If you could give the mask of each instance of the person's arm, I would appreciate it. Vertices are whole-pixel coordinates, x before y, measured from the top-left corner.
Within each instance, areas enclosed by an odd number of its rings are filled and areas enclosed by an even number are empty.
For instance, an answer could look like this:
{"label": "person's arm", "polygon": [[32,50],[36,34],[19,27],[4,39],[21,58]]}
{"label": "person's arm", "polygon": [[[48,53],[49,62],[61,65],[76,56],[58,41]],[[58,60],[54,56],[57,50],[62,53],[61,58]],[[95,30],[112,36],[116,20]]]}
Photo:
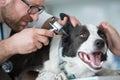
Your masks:
{"label": "person's arm", "polygon": [[38,49],[42,48],[44,46],[48,45],[49,42],[48,37],[53,37],[54,35],[54,33],[48,30],[43,29],[29,28],[27,29],[25,29],[20,32],[19,32],[15,34],[9,38],[5,40],[0,41],[0,64],[4,62],[6,60],[13,55],[18,54],[27,54],[37,50]]}
{"label": "person's arm", "polygon": [[107,22],[101,22],[99,26],[105,33],[106,37],[107,35],[108,46],[112,53],[118,56],[120,56],[120,36],[118,32],[116,31],[114,27]]}
{"label": "person's arm", "polygon": [[12,52],[11,48],[7,45],[10,43],[6,40],[8,39],[0,41],[0,64],[1,64],[5,61],[10,57],[13,55],[11,54],[15,52]]}

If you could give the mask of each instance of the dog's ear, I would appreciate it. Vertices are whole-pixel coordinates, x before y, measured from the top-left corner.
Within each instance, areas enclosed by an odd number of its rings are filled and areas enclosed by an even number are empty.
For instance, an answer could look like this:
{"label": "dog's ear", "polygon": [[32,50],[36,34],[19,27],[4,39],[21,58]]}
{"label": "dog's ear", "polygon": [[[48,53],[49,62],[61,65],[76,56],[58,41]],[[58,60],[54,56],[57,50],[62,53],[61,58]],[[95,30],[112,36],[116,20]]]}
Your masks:
{"label": "dog's ear", "polygon": [[[63,50],[64,52],[62,52],[63,53],[62,56],[64,56],[67,55],[68,51],[69,51],[69,47],[66,47],[66,46],[70,46],[71,43],[71,39],[70,39],[71,33],[74,28],[70,20],[70,18],[69,15],[65,14],[65,13],[60,13],[60,17],[62,21],[64,19],[64,17],[67,17],[67,21],[66,24],[64,25],[63,29],[67,33],[67,35],[65,34],[62,35],[62,45],[64,47]],[[72,52],[71,52],[72,53]],[[72,54],[71,55],[72,55]]]}
{"label": "dog's ear", "polygon": [[60,13],[60,17],[62,21],[63,20],[65,16],[66,17],[69,19],[69,16],[68,15],[64,13]]}
{"label": "dog's ear", "polygon": [[64,13],[60,13],[60,17],[62,21],[64,18],[65,17],[67,17],[67,21],[63,28],[65,32],[69,35],[73,28],[73,26],[70,20],[70,19],[69,15],[68,15]]}
{"label": "dog's ear", "polygon": [[[62,46],[66,45],[67,44],[67,46],[70,40],[70,38],[69,38],[71,34],[71,31],[73,30],[73,27],[70,21],[70,18],[69,15],[66,14],[64,13],[60,13],[60,17],[62,21],[64,19],[64,17],[67,17],[68,18],[66,24],[63,26],[63,29],[67,33],[62,35],[62,43],[63,45]],[[66,35],[67,34],[67,35]]]}

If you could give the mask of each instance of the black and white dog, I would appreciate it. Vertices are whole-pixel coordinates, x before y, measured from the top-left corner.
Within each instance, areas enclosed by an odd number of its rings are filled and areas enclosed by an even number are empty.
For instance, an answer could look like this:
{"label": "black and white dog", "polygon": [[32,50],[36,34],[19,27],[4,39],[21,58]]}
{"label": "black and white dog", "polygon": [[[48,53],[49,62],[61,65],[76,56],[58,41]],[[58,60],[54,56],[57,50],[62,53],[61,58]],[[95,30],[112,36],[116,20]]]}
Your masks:
{"label": "black and white dog", "polygon": [[73,27],[69,20],[67,24],[64,28],[64,29],[67,34],[68,35],[64,34],[60,37],[61,36],[56,36],[51,43],[50,54],[49,61],[48,59],[45,63],[44,61],[44,66],[40,71],[39,76],[38,74],[37,80],[43,80],[41,79],[48,80],[54,80],[54,78],[62,78],[59,80],[65,80],[75,78],[86,77],[95,75],[98,72],[102,69],[102,65],[105,60],[106,60],[107,56],[107,46],[106,39],[104,34],[99,28],[95,26],[90,24],[91,25],[84,25]]}
{"label": "black and white dog", "polygon": [[[43,49],[39,54],[41,56],[37,62],[39,65],[38,67],[34,66],[33,68],[29,68],[27,69],[23,72],[21,74],[19,77],[20,80],[66,80],[78,78],[93,76],[98,75],[106,75],[113,74],[109,70],[107,71],[102,68],[103,66],[104,61],[106,61],[107,57],[107,45],[106,38],[104,34],[101,29],[96,26],[91,24],[89,25],[84,25],[73,27],[69,20],[69,18],[67,23],[63,28],[66,33],[67,34],[60,35],[56,35],[52,40],[50,46],[46,47],[50,50]],[[65,14],[60,14],[63,16],[68,16]],[[31,58],[28,61],[32,60],[33,58]],[[34,56],[34,59],[38,59],[36,58]],[[38,57],[37,55],[36,57]]]}

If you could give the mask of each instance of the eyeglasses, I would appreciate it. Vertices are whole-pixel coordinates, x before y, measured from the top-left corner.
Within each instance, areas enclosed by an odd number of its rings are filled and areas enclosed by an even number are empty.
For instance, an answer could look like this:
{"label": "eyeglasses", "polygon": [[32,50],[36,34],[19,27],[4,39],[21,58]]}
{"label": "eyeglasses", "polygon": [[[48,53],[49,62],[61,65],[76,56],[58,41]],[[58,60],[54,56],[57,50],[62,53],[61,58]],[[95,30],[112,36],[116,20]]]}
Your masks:
{"label": "eyeglasses", "polygon": [[29,6],[29,9],[27,11],[28,14],[37,14],[35,13],[41,14],[45,9],[45,7],[43,6],[37,7],[39,6],[33,6],[29,4],[26,0],[22,0],[25,4]]}

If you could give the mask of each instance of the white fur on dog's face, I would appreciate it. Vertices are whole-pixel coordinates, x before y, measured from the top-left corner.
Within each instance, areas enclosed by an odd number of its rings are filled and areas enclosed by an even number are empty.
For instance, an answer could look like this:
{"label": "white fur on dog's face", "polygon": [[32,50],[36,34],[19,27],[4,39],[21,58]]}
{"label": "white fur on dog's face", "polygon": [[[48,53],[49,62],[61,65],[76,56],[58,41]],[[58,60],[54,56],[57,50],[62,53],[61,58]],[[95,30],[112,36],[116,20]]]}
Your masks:
{"label": "white fur on dog's face", "polygon": [[[78,52],[81,59],[84,59],[85,65],[86,65],[91,69],[93,70],[97,68],[101,68],[102,66],[103,61],[101,61],[101,56],[102,54],[106,54],[107,50],[107,45],[106,44],[100,49],[96,48],[95,43],[96,40],[103,40],[105,43],[105,40],[104,39],[99,36],[101,35],[98,35],[97,31],[98,33],[98,28],[96,26],[89,24],[91,25],[87,25],[87,27],[89,31],[90,34],[87,40],[79,47]],[[97,55],[93,55],[93,53],[95,54]],[[82,53],[82,54],[79,53],[83,52]]]}
{"label": "white fur on dog's face", "polygon": [[[67,72],[72,73],[70,72],[74,73],[78,73],[78,74],[85,71],[85,72],[91,70],[94,72],[98,72],[102,67],[102,64],[104,60],[102,60],[102,58],[105,54],[106,56],[107,49],[107,45],[105,40],[102,36],[104,35],[102,33],[100,36],[98,27],[95,26],[90,24],[90,25],[83,26],[81,29],[80,27],[81,31],[80,30],[79,32],[79,27],[78,30],[71,34],[76,34],[76,33],[80,36],[72,35],[77,37],[71,37],[71,41],[72,41],[70,46],[73,46],[69,49],[70,51],[70,53],[65,56],[64,59],[67,63],[67,65],[65,67],[67,71]],[[97,48],[95,45],[95,44],[97,40],[103,41],[101,42],[103,43],[104,41],[104,45],[101,46],[103,47]],[[83,33],[85,34],[80,35],[82,34],[80,34],[82,30]],[[78,69],[83,69],[81,70],[76,70]],[[87,28],[84,28],[85,27]],[[82,36],[84,37],[81,37]]]}

